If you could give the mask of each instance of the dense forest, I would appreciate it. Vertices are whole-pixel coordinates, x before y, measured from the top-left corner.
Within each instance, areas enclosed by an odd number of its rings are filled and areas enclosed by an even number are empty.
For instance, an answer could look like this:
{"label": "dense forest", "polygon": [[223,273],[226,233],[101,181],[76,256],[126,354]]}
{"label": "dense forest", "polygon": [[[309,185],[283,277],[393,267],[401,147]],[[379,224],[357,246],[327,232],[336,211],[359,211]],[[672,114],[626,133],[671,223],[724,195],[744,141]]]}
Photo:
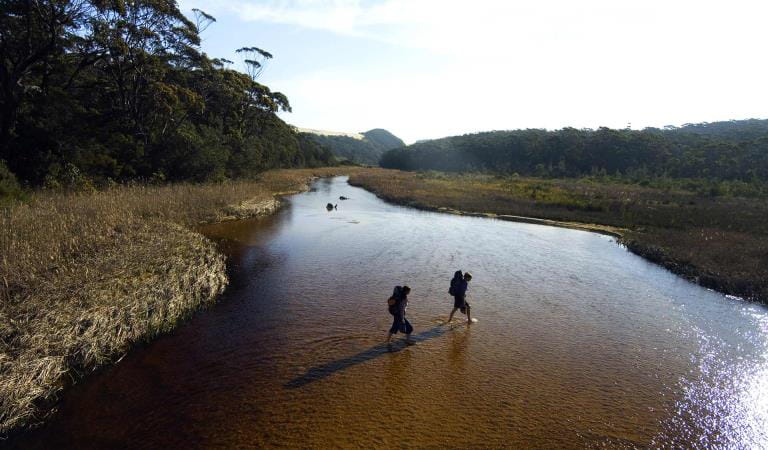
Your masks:
{"label": "dense forest", "polygon": [[554,131],[535,129],[487,132],[425,141],[385,153],[381,160],[382,167],[409,170],[432,170],[462,172],[472,171],[552,177],[575,177],[589,175],[601,175],[662,176],[676,178],[697,178],[750,181],[768,180],[768,120],[748,120],[685,125],[681,127],[649,128],[641,130],[600,128],[596,130],[567,128]]}
{"label": "dense forest", "polygon": [[405,146],[403,141],[388,131],[383,129],[373,129],[362,133],[362,139],[357,139],[353,137],[341,135],[330,135],[315,133],[302,133],[302,135],[325,147],[329,148],[333,153],[337,157],[361,164],[378,165],[381,157],[388,150]]}
{"label": "dense forest", "polygon": [[59,186],[77,184],[99,184],[132,180],[213,180],[249,176],[270,168],[326,165],[334,160],[329,150],[301,136],[275,115],[279,110],[290,111],[289,99],[256,81],[271,53],[256,47],[243,47],[236,51],[242,59],[242,71],[234,70],[232,60],[211,58],[200,50],[200,34],[216,20],[199,9],[189,19],[180,11],[175,0],[3,0],[0,10],[0,190],[10,191],[15,178],[28,185]]}

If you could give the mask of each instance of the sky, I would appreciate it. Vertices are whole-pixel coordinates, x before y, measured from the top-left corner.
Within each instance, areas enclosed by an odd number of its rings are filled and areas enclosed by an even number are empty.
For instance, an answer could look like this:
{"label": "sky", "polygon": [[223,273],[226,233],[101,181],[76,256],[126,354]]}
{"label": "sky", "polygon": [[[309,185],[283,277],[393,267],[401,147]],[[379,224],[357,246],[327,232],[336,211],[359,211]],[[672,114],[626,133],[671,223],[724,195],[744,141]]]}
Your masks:
{"label": "sky", "polygon": [[636,128],[724,120],[768,117],[767,1],[753,0],[712,1],[708,0],[471,0],[180,0],[181,9],[191,17],[191,8],[200,8],[218,20],[203,32],[203,50],[211,56],[235,60],[234,69],[243,67],[234,49],[254,45],[274,54],[258,81],[288,96],[293,112],[280,114],[285,121],[299,127],[348,132],[385,128],[407,142],[482,131],[527,128],[597,127]]}

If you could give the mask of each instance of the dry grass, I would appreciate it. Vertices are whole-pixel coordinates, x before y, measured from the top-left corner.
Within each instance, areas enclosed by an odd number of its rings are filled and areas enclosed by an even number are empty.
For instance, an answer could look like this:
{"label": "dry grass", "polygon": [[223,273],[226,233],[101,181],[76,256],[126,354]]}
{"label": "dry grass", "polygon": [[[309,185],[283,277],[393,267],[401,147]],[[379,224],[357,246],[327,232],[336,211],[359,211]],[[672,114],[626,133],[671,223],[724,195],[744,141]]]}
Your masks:
{"label": "dry grass", "polygon": [[0,211],[0,433],[41,422],[68,378],[115,360],[134,344],[168,330],[199,307],[212,302],[227,284],[224,258],[211,242],[190,229],[202,223],[269,213],[276,207],[275,196],[303,190],[312,177],[351,173],[353,181],[392,201],[425,208],[448,207],[471,212],[490,212],[615,225],[634,229],[631,236],[638,252],[688,276],[714,280],[712,287],[734,291],[749,289],[767,296],[768,256],[765,235],[767,206],[741,199],[719,200],[631,187],[580,185],[573,181],[422,175],[393,171],[344,167],[340,168],[274,171],[263,174],[259,180],[230,182],[223,184],[120,187],[102,192],[62,194],[43,192],[33,193],[29,202]]}
{"label": "dry grass", "polygon": [[[276,208],[275,195],[304,190],[311,177],[335,174],[342,169],[325,169],[276,171],[263,174],[259,180],[230,182],[223,184],[120,187],[101,192],[68,194],[44,192],[33,193],[29,202],[0,210],[0,435],[19,427],[37,423],[44,418],[56,395],[65,384],[65,375],[87,371],[114,360],[133,344],[168,330],[200,306],[212,302],[226,286],[225,259],[212,243],[190,228],[201,223],[269,213]],[[344,168],[344,174],[357,169]]]}
{"label": "dry grass", "polygon": [[631,250],[703,285],[727,293],[768,302],[768,202],[763,198],[712,197],[693,192],[664,190],[646,187],[570,179],[562,180],[434,173],[421,173],[379,170],[360,172],[351,177],[350,182],[366,188],[391,201],[427,209],[449,208],[474,213],[488,213],[534,217],[560,221],[607,225],[626,229],[624,241]]}

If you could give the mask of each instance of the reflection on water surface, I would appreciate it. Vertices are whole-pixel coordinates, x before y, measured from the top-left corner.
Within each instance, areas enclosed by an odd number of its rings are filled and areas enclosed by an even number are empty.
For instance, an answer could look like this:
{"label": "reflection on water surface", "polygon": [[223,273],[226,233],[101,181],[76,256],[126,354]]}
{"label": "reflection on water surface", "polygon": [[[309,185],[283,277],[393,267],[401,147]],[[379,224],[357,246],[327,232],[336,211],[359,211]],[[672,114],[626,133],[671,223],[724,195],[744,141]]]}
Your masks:
{"label": "reflection on water surface", "polygon": [[[275,217],[210,226],[205,230],[231,253],[233,284],[219,304],[193,318],[174,333],[132,353],[120,363],[70,390],[52,423],[17,445],[45,448],[53,445],[150,447],[267,446],[501,446],[582,447],[586,445],[768,446],[768,312],[763,308],[699,288],[625,251],[608,237],[580,231],[416,211],[387,204],[338,178],[316,182],[317,190],[292,197],[289,205]],[[418,346],[395,345],[392,351],[382,344],[391,320],[384,303],[393,286],[404,282],[413,288],[409,312]],[[447,295],[448,281],[456,268],[473,272],[469,298],[479,322],[469,327],[461,323],[443,324],[453,304]],[[327,202],[338,203],[338,210],[326,211]]]}

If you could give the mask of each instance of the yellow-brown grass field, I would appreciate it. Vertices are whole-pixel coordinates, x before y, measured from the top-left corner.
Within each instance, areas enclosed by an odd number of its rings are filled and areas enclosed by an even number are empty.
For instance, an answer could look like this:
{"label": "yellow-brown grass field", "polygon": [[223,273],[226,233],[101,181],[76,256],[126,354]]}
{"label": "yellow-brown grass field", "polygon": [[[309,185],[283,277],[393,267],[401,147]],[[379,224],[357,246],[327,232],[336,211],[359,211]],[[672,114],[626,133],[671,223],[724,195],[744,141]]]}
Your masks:
{"label": "yellow-brown grass field", "polygon": [[[198,224],[271,213],[277,206],[276,196],[304,190],[312,177],[336,174],[341,168],[269,171],[256,180],[197,185],[181,184],[162,186],[123,186],[97,192],[79,193],[36,192],[31,194],[29,201],[0,211],[0,393],[0,436],[17,427],[38,424],[50,410],[56,395],[70,378],[119,358],[131,345],[171,329],[179,321],[198,308],[215,300],[227,284],[224,257],[214,244],[192,229]],[[346,174],[356,169],[344,168]]]}

